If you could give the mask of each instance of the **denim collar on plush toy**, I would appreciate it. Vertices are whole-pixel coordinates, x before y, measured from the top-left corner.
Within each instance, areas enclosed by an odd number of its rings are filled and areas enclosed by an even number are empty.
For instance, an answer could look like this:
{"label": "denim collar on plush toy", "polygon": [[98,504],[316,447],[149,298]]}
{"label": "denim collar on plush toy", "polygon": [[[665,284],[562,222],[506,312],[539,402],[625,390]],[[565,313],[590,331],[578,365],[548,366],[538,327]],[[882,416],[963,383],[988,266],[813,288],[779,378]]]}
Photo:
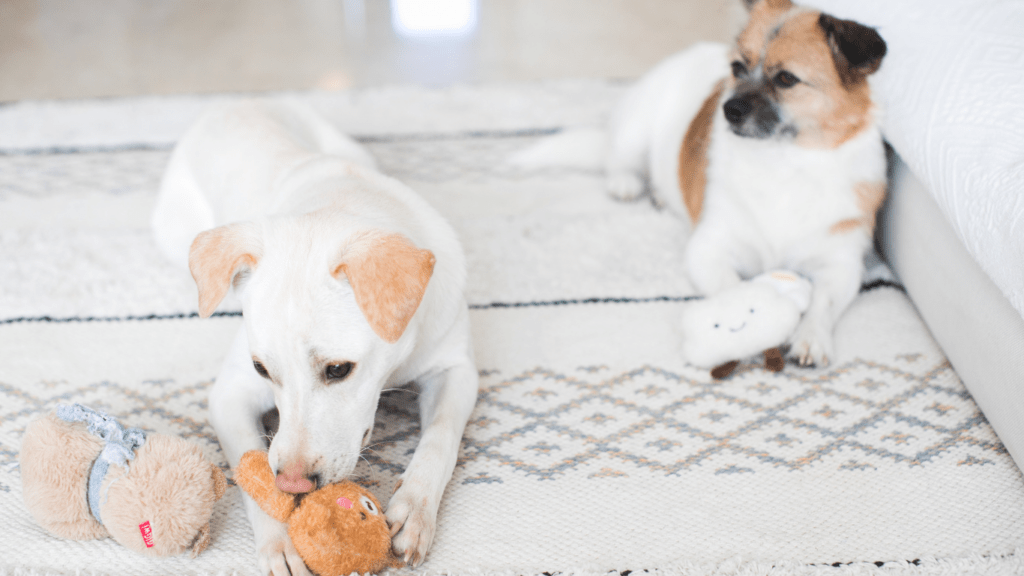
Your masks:
{"label": "denim collar on plush toy", "polygon": [[105,445],[91,467],[87,492],[88,504],[93,515],[99,523],[103,524],[100,514],[101,486],[110,465],[120,465],[128,471],[128,461],[134,459],[136,450],[142,446],[146,439],[144,431],[137,428],[125,428],[113,418],[104,413],[90,409],[80,404],[58,406],[56,413],[59,418],[68,422],[84,422],[88,424],[88,431],[105,441]]}

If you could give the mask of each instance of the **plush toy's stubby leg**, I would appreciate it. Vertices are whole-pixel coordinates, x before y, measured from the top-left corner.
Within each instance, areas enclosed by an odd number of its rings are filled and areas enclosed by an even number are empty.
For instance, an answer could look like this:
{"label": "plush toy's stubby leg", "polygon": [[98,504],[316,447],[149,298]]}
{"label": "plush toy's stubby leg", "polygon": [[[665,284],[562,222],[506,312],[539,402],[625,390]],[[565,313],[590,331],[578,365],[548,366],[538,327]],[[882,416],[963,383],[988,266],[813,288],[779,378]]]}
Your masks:
{"label": "plush toy's stubby leg", "polygon": [[[210,395],[210,420],[216,431],[222,448],[232,468],[236,469],[244,453],[252,450],[265,451],[266,447],[261,420],[262,415],[274,407],[273,392],[253,368],[245,328],[241,327],[220,371]],[[261,573],[279,576],[304,576],[310,574],[287,534],[287,526],[265,513],[246,493],[242,496],[254,531],[255,541]]]}
{"label": "plush toy's stubby leg", "polygon": [[764,351],[765,365],[765,369],[772,372],[779,372],[783,370],[785,361],[781,351],[778,347],[776,347]]}
{"label": "plush toy's stubby leg", "polygon": [[735,369],[738,366],[739,362],[734,360],[715,367],[711,371],[711,376],[715,379],[723,379],[729,376]]}
{"label": "plush toy's stubby leg", "polygon": [[421,394],[419,398],[422,435],[411,461],[400,479],[400,485],[390,500],[386,515],[391,528],[393,547],[396,554],[406,562],[415,565],[422,561],[433,539],[437,512],[442,495],[454,469],[465,425],[476,402],[478,383],[478,374],[472,362],[468,361],[420,380]]}

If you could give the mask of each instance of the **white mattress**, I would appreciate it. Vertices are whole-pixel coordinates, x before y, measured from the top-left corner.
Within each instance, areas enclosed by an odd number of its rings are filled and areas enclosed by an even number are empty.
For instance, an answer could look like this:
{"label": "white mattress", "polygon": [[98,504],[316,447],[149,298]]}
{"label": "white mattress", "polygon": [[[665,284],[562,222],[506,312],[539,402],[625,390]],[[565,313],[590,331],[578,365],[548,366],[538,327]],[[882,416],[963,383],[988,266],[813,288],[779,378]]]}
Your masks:
{"label": "white mattress", "polygon": [[1017,0],[805,0],[805,4],[876,27],[890,49],[872,85],[885,111],[884,135],[931,194],[966,249],[1020,315],[1024,317],[1024,2]]}
{"label": "white mattress", "polygon": [[1024,387],[1019,384],[1024,370],[1024,322],[997,287],[970,256],[946,221],[931,195],[901,160],[896,158],[889,197],[880,215],[878,241],[882,252],[906,288],[915,305],[973,397],[1020,468],[1024,469]]}

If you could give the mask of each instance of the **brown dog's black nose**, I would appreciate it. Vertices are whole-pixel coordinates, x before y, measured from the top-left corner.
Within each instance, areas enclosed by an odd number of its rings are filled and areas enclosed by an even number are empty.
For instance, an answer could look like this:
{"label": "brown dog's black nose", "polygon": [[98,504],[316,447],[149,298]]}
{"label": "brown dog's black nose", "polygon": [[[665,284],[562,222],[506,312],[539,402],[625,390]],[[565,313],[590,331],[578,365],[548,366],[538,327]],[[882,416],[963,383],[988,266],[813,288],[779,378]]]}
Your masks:
{"label": "brown dog's black nose", "polygon": [[726,102],[723,107],[725,116],[730,123],[735,124],[742,122],[745,117],[753,110],[753,105],[748,98],[734,97]]}

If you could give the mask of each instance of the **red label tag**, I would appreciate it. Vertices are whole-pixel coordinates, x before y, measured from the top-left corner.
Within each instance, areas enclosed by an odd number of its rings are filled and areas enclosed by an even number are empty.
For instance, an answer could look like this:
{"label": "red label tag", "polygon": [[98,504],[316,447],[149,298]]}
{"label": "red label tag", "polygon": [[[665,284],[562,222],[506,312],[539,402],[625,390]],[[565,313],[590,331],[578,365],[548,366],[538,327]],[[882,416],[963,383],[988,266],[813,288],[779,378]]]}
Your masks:
{"label": "red label tag", "polygon": [[139,528],[147,548],[150,548],[154,546],[153,538],[152,533],[152,529],[149,521],[148,520],[143,523],[139,525]]}

